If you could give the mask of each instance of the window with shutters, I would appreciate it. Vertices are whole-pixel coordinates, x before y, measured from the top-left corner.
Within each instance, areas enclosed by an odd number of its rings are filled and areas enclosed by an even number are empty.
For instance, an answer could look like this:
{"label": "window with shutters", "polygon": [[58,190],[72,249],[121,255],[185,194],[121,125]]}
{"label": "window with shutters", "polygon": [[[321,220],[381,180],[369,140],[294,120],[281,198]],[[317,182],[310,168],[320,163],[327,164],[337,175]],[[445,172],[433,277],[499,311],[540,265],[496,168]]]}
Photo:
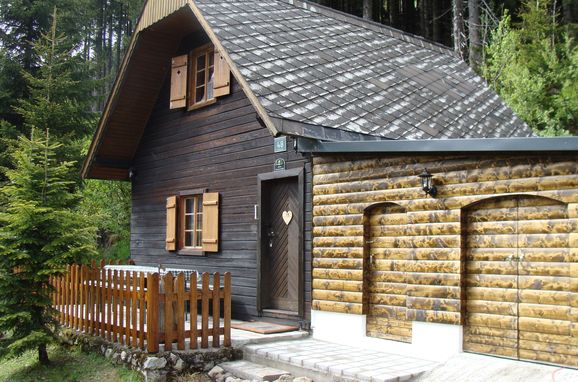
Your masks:
{"label": "window with shutters", "polygon": [[195,195],[180,198],[180,233],[181,231],[179,249],[202,249],[202,216],[203,212],[202,195]]}
{"label": "window with shutters", "polygon": [[209,103],[213,103],[215,100],[213,89],[215,71],[214,70],[214,50],[211,44],[207,46],[204,46],[193,51],[190,56],[190,84],[188,103],[189,109],[199,107]]}
{"label": "window with shutters", "polygon": [[218,252],[219,237],[219,194],[215,193],[207,192],[203,189],[184,191],[175,196],[167,197],[167,204],[166,249],[169,251],[178,251],[179,254],[194,255],[202,255],[206,252]]}
{"label": "window with shutters", "polygon": [[214,48],[210,43],[194,50],[188,55],[184,55],[173,57],[172,61],[170,109],[187,107],[188,110],[192,110],[215,103],[218,97],[230,94],[230,69],[222,54]]}

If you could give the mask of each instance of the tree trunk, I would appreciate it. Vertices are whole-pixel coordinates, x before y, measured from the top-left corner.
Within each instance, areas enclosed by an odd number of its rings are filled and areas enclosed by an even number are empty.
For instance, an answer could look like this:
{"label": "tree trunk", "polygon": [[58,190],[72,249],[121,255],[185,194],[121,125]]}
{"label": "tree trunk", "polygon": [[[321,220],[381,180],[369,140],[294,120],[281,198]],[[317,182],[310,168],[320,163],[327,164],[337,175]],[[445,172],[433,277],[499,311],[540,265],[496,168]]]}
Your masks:
{"label": "tree trunk", "polygon": [[468,0],[468,9],[469,17],[468,21],[469,39],[469,61],[470,65],[476,72],[479,68],[481,63],[481,54],[480,31],[480,23],[479,0]]}
{"label": "tree trunk", "polygon": [[442,42],[442,32],[440,16],[441,15],[440,8],[440,4],[441,0],[432,0],[432,14],[431,12],[432,20],[432,39],[436,42]]}
{"label": "tree trunk", "polygon": [[39,345],[38,346],[38,359],[40,364],[44,365],[49,364],[49,358],[48,356],[46,344],[41,344]]}
{"label": "tree trunk", "polygon": [[424,37],[428,38],[427,27],[427,11],[426,0],[419,0],[419,34]]}
{"label": "tree trunk", "polygon": [[464,42],[464,35],[463,12],[463,0],[453,0],[453,39],[454,51],[463,61],[464,57],[464,53],[463,49],[465,45]]}
{"label": "tree trunk", "polygon": [[373,0],[363,0],[363,18],[365,19],[372,20],[373,18]]}
{"label": "tree trunk", "polygon": [[393,28],[398,28],[399,24],[399,0],[388,0],[389,22],[390,26],[395,27]]}

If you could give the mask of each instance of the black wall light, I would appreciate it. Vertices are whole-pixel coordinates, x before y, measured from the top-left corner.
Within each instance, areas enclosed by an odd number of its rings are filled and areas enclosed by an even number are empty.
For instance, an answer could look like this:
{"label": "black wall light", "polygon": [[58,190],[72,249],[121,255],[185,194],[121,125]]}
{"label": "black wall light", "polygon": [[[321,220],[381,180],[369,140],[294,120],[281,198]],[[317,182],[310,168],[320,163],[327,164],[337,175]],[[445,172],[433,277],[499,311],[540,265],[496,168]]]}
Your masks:
{"label": "black wall light", "polygon": [[423,169],[425,170],[419,175],[418,176],[420,179],[422,188],[426,195],[430,195],[433,197],[435,197],[437,193],[437,189],[433,183],[433,177],[431,173],[429,173],[427,169]]}

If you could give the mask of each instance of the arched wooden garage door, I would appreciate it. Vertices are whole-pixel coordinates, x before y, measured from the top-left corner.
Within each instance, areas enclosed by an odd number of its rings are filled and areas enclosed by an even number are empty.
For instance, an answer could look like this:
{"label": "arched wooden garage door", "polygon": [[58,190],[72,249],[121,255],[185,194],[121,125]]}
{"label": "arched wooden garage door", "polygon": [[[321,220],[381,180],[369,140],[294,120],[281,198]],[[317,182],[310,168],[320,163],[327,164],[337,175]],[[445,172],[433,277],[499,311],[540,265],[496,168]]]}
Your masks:
{"label": "arched wooden garage door", "polygon": [[369,260],[369,267],[367,276],[368,298],[367,323],[366,330],[367,336],[406,342],[411,342],[412,334],[412,322],[407,319],[406,297],[407,293],[407,285],[405,265],[409,259],[407,248],[399,248],[396,237],[404,236],[407,223],[407,215],[404,208],[395,204],[385,204],[373,208],[367,213],[366,242]]}
{"label": "arched wooden garage door", "polygon": [[466,256],[466,317],[464,331],[464,350],[501,356],[574,366],[578,366],[578,312],[576,282],[571,278],[577,256],[571,234],[577,232],[577,219],[569,219],[567,205],[543,198],[518,196],[491,200],[479,203],[464,213]]}

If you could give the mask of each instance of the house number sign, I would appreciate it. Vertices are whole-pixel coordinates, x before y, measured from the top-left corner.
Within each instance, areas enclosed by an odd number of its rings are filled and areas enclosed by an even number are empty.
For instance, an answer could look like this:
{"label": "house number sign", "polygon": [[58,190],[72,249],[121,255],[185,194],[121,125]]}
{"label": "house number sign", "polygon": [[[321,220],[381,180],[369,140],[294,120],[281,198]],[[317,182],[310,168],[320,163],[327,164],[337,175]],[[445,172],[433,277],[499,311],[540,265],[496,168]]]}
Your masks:
{"label": "house number sign", "polygon": [[279,158],[275,160],[274,165],[274,171],[282,171],[286,169],[286,163],[284,159],[280,158]]}
{"label": "house number sign", "polygon": [[286,152],[287,150],[287,143],[285,135],[280,137],[278,137],[274,138],[274,151],[275,153],[282,152]]}

